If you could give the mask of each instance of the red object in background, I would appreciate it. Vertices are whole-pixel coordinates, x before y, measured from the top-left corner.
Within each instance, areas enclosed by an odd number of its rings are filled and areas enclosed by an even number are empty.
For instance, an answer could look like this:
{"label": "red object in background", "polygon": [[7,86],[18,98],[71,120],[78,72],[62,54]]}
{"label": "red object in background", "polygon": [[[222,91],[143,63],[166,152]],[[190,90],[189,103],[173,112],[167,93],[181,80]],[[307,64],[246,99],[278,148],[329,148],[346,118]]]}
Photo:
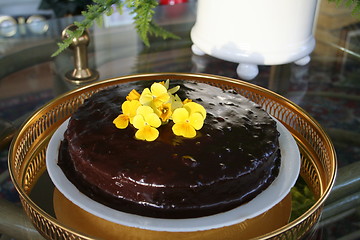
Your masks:
{"label": "red object in background", "polygon": [[[183,13],[187,11],[187,4],[180,4],[188,2],[188,0],[159,0],[159,5],[162,5],[166,8],[164,12],[163,10],[163,16],[164,14],[165,18],[169,18],[173,19],[182,16]],[[166,5],[168,6],[165,7],[165,4]]]}
{"label": "red object in background", "polygon": [[159,0],[159,4],[162,5],[173,5],[181,3],[185,3],[188,1],[186,0]]}

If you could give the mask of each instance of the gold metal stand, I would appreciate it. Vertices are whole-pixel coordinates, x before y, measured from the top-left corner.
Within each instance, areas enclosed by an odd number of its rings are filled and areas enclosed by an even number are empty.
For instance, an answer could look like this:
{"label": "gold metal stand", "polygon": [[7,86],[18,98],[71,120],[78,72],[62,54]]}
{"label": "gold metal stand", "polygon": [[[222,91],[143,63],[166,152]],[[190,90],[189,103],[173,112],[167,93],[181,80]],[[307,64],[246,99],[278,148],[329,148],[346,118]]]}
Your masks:
{"label": "gold metal stand", "polygon": [[[89,240],[94,238],[84,234],[78,229],[71,228],[52,215],[35,202],[31,194],[40,182],[41,177],[46,173],[46,165],[45,161],[47,145],[54,131],[91,95],[103,89],[131,82],[142,81],[154,81],[177,80],[203,82],[225,89],[231,89],[262,106],[266,111],[282,123],[291,133],[295,139],[299,148],[301,157],[301,167],[300,174],[314,195],[315,203],[304,213],[281,228],[258,237],[257,239],[287,240],[302,239],[312,232],[319,220],[322,212],[324,203],[332,188],[336,178],[337,164],[335,150],[330,139],[320,125],[310,116],[298,106],[285,98],[273,92],[247,82],[215,75],[174,73],[155,73],[153,74],[141,74],[125,76],[96,82],[69,92],[55,99],[33,114],[22,126],[15,136],[9,151],[9,172],[15,187],[19,194],[24,210],[31,220],[35,227],[45,238],[54,240],[73,239]],[[219,229],[220,232],[227,229]],[[41,188],[42,194],[45,189]],[[179,233],[174,232],[174,236]],[[118,237],[123,239],[123,235]],[[237,239],[242,238],[238,235]]]}
{"label": "gold metal stand", "polygon": [[[70,48],[74,50],[74,63],[75,67],[73,70],[69,71],[65,74],[65,79],[70,82],[77,84],[81,84],[87,82],[96,81],[99,77],[99,73],[95,70],[88,68],[88,61],[87,46],[89,45],[90,39],[89,35],[86,30],[79,38],[73,38]],[[63,30],[62,34],[62,38],[65,39],[69,37],[68,30],[73,31],[77,28],[75,25],[71,24]]]}

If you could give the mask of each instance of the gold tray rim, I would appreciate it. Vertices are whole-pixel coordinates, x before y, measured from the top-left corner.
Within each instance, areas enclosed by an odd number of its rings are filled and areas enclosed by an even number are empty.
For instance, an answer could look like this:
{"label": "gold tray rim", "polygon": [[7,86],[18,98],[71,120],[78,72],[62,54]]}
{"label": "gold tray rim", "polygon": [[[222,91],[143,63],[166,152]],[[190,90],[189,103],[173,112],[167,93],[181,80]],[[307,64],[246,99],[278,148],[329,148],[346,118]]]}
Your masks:
{"label": "gold tray rim", "polygon": [[[19,137],[24,130],[24,127],[34,122],[37,115],[39,115],[43,109],[45,109],[61,99],[65,99],[80,92],[87,90],[96,90],[102,86],[110,86],[122,81],[155,80],[155,77],[162,78],[166,77],[179,79],[184,78],[188,80],[192,78],[199,78],[209,80],[218,80],[223,81],[232,85],[241,85],[259,92],[269,94],[275,99],[293,108],[315,126],[319,132],[323,137],[330,150],[330,157],[332,161],[331,172],[331,177],[327,185],[319,199],[315,202],[313,206],[300,216],[283,227],[275,231],[254,239],[266,239],[274,237],[303,222],[316,211],[321,211],[324,203],[335,183],[336,175],[338,166],[335,149],[330,138],[318,122],[302,108],[293,102],[277,93],[263,87],[241,80],[223,76],[203,73],[188,73],[166,72],[160,72],[158,73],[149,73],[133,74],[110,78],[87,84],[62,94],[50,101],[37,110],[24,122],[16,133],[11,143],[8,156],[8,162],[10,177],[21,198],[23,204],[27,204],[38,211],[42,215],[48,219],[54,224],[63,228],[70,232],[74,233],[81,236],[85,239],[92,239],[71,229],[68,229],[58,222],[57,219],[49,214],[36,204],[32,200],[25,190],[17,180],[14,171],[13,165],[11,164],[14,154],[14,148]],[[61,124],[62,120],[58,122]]]}

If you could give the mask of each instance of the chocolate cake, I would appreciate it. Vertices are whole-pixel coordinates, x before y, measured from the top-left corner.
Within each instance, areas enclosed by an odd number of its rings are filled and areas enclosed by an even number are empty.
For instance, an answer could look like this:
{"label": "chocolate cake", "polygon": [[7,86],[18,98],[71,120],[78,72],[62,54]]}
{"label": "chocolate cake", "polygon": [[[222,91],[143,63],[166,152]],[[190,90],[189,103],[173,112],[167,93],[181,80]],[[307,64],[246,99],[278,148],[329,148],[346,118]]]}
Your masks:
{"label": "chocolate cake", "polygon": [[130,126],[124,129],[117,129],[112,122],[119,114],[123,102],[131,89],[141,90],[152,83],[147,82],[124,84],[95,93],[72,115],[59,152],[59,165],[67,177],[79,190],[93,199],[112,208],[129,213],[161,218],[187,218],[211,215],[232,209],[253,199],[271,184],[278,174],[280,165],[279,134],[276,128],[276,122],[258,105],[248,100],[232,90],[225,90],[202,83],[175,81],[170,84],[180,85],[179,95],[182,100],[188,98],[201,104],[208,112],[203,126],[192,139],[174,135],[171,130],[173,123],[164,124],[158,128],[160,133],[156,140],[151,142],[135,139],[135,127]]}

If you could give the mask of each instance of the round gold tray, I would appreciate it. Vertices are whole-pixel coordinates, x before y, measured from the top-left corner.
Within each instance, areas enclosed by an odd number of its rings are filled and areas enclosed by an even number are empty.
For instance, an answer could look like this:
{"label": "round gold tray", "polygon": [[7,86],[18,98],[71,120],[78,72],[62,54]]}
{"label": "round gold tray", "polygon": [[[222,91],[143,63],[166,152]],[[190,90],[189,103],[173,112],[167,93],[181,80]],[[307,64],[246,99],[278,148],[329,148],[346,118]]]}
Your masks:
{"label": "round gold tray", "polygon": [[55,99],[33,114],[22,126],[13,140],[9,154],[9,168],[11,177],[20,197],[24,210],[40,233],[47,239],[90,239],[89,237],[64,225],[31,197],[32,191],[39,184],[39,180],[46,171],[45,154],[48,142],[54,132],[83,102],[87,98],[99,90],[123,83],[136,81],[173,80],[187,80],[203,82],[226,89],[233,89],[247,98],[259,104],[269,113],[280,121],[293,135],[298,145],[301,155],[301,169],[300,174],[312,192],[315,197],[315,203],[303,214],[283,227],[259,237],[258,239],[300,239],[310,232],[319,219],[325,201],[335,181],[337,165],[335,151],[329,138],[317,122],[302,109],[287,99],[271,91],[249,83],[234,79],[219,76],[200,74],[163,73],[154,73],[125,76],[94,83],[71,91]]}

